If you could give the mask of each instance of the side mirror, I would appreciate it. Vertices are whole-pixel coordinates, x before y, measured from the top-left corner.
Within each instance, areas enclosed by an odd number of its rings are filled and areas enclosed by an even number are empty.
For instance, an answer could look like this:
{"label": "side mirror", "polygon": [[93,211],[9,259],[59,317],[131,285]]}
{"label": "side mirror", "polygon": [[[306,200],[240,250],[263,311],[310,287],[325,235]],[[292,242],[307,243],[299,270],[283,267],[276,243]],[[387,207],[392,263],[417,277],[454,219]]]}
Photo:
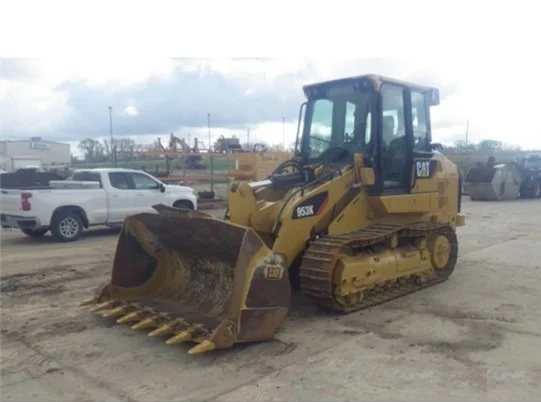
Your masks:
{"label": "side mirror", "polygon": [[160,183],[159,187],[160,191],[160,192],[164,193],[166,189],[165,185]]}

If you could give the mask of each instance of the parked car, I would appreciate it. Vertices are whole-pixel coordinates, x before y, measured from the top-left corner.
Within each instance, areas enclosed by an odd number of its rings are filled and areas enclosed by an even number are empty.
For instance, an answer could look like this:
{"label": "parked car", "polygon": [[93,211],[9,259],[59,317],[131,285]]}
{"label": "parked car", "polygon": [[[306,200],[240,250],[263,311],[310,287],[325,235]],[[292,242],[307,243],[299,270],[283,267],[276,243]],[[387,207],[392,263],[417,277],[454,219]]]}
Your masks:
{"label": "parked car", "polygon": [[60,241],[73,241],[79,238],[84,229],[97,225],[120,226],[127,216],[144,212],[156,212],[151,206],[159,204],[180,208],[196,210],[198,205],[197,193],[191,187],[165,184],[144,171],[117,168],[77,169],[70,180],[49,181],[49,187],[29,190],[21,189],[2,189],[1,226],[19,228],[25,234],[32,237],[41,237],[49,231]]}

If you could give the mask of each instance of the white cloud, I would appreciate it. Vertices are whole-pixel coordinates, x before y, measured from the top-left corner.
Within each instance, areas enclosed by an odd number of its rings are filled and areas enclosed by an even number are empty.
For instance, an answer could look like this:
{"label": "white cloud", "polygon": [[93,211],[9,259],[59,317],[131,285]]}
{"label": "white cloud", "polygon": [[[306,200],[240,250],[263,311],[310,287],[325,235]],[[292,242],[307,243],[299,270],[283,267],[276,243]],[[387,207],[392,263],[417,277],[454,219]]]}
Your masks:
{"label": "white cloud", "polygon": [[74,58],[62,57],[64,58],[44,59],[34,59],[33,63],[43,84],[48,85],[56,85],[69,80],[80,80],[90,86],[113,85],[117,87],[131,86],[142,82],[154,76],[168,76],[171,72],[171,61],[167,59],[131,58],[114,58],[110,59],[102,58]]}
{"label": "white cloud", "polygon": [[3,127],[7,126],[12,127],[24,127],[31,131],[36,133],[43,132],[49,132],[57,127],[68,117],[70,111],[67,105],[66,93],[58,92],[47,86],[43,85],[30,85],[12,80],[2,79],[0,82],[2,89],[2,99],[1,103],[2,119],[0,130],[3,138],[5,136]]}
{"label": "white cloud", "polygon": [[139,115],[138,111],[136,107],[132,105],[128,106],[123,110],[122,115],[131,116],[137,116]]}
{"label": "white cloud", "polygon": [[[124,19],[126,3],[97,1],[93,7],[86,9],[83,17],[77,7],[68,2],[62,5],[63,13],[52,13],[50,3],[35,2],[29,15],[27,3],[11,2],[3,7],[2,48],[22,55],[29,46],[34,46],[34,54],[55,54],[51,47],[65,46],[65,50],[56,50],[63,58],[35,59],[27,66],[24,80],[2,76],[1,133],[4,137],[8,126],[16,136],[18,131],[54,133],[67,119],[87,120],[108,132],[108,98],[101,107],[100,89],[135,91],[149,78],[169,78],[176,64],[200,73],[200,77],[211,70],[242,83],[245,96],[271,90],[279,100],[286,94],[301,94],[301,85],[315,81],[373,72],[400,78],[410,76],[421,82],[442,87],[442,104],[432,109],[434,140],[444,142],[465,134],[467,120],[470,124],[469,137],[473,141],[491,138],[528,147],[541,148],[541,130],[537,118],[541,88],[541,60],[535,51],[541,36],[537,8],[535,2],[490,3],[456,1],[448,5],[425,0],[396,1],[384,0],[365,4],[356,9],[347,2],[334,0],[332,8],[312,4],[308,14],[305,4],[279,0],[268,5],[240,0],[225,2],[199,2],[191,4],[188,17],[178,24],[178,15],[187,15],[176,2],[154,6],[130,3],[130,19]],[[59,84],[72,80],[96,89],[95,107],[104,112],[93,115],[86,110],[71,109],[68,90],[54,90]],[[181,53],[198,56],[206,54],[291,55],[280,59],[171,59],[151,56],[157,53],[167,55]],[[138,100],[129,97],[113,107],[128,114],[126,105],[134,107],[140,118],[123,120],[149,126],[148,131],[159,131],[147,123],[162,117],[149,114]],[[251,137],[259,135],[270,142],[281,143],[281,123],[262,122],[251,126]],[[156,136],[191,130],[206,139],[206,128],[170,127],[162,133],[151,133],[141,137],[152,141]],[[185,93],[201,111],[199,121],[206,123],[206,95]],[[220,104],[221,110],[213,110],[213,114],[229,114],[236,101]],[[213,128],[213,133],[237,133],[244,136],[244,131]],[[407,55],[402,59],[376,60],[374,56]],[[287,136],[295,137],[296,121],[287,125]],[[218,34],[202,35],[202,23]],[[122,119],[114,117],[115,130],[121,129]],[[68,130],[61,135],[86,135]],[[118,58],[119,53],[135,55],[128,58]],[[306,54],[319,55],[310,59],[300,58]],[[363,55],[361,59],[347,60],[344,55],[354,58]],[[285,112],[277,109],[277,120]],[[231,10],[244,10],[235,15]],[[99,19],[99,30],[94,26]]]}
{"label": "white cloud", "polygon": [[[464,134],[467,120],[470,124],[470,141],[478,141],[489,138],[533,148],[541,148],[541,129],[537,123],[538,95],[541,91],[541,80],[537,72],[541,70],[540,59],[524,59],[517,68],[512,57],[485,52],[478,58],[469,58],[452,55],[434,57],[431,53],[418,52],[422,55],[407,59],[364,59],[350,60],[341,58],[281,59],[155,59],[132,58],[123,60],[90,58],[31,60],[28,75],[18,81],[13,78],[3,79],[3,127],[29,127],[32,132],[52,132],[76,111],[69,108],[68,93],[54,88],[68,80],[82,81],[88,87],[104,86],[130,91],[153,77],[170,78],[175,65],[204,74],[210,70],[221,72],[228,79],[235,79],[242,83],[246,95],[272,90],[278,100],[285,95],[298,94],[301,99],[301,86],[316,81],[367,73],[378,73],[399,78],[414,76],[419,83],[442,86],[442,104],[432,110],[434,140],[444,142]],[[273,123],[262,121],[250,128],[254,138],[260,133],[269,143],[281,143],[281,122]],[[140,117],[149,122],[155,116],[143,116],[141,108],[137,107],[137,99],[133,99],[123,110],[122,115]],[[288,123],[288,141],[294,141],[296,122]],[[231,105],[223,103],[221,113],[227,113]],[[203,127],[198,129],[203,134],[207,128]],[[207,116],[203,105],[201,114]],[[199,95],[187,93],[187,97]],[[286,79],[284,74],[293,74]],[[281,119],[281,113],[275,119]]]}

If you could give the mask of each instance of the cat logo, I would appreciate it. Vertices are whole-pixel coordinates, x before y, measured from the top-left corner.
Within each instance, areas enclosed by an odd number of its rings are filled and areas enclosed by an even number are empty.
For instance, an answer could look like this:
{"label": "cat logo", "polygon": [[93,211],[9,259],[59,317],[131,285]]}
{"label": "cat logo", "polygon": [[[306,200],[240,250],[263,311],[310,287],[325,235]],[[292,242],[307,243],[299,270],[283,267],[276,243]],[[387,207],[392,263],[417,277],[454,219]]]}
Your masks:
{"label": "cat logo", "polygon": [[418,160],[420,161],[416,161],[416,166],[415,164],[416,172],[416,177],[419,178],[427,178],[431,177],[430,160]]}
{"label": "cat logo", "polygon": [[270,264],[265,266],[264,271],[265,279],[270,280],[278,280],[282,279],[283,275],[284,269],[281,265],[270,265]]}

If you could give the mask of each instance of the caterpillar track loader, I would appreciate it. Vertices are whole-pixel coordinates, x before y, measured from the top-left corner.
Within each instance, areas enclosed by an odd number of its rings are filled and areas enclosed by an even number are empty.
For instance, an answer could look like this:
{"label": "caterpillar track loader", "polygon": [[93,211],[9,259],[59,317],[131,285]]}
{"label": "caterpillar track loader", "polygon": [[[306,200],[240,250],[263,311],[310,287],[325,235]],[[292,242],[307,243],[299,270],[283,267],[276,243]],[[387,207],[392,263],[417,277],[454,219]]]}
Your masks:
{"label": "caterpillar track loader", "polygon": [[166,344],[192,342],[190,355],[232,347],[235,343],[271,340],[287,316],[292,291],[302,291],[313,304],[338,313],[351,313],[444,281],[452,274],[457,260],[458,246],[456,227],[466,223],[460,211],[461,181],[457,166],[431,146],[430,106],[439,104],[439,90],[374,75],[365,75],[303,86],[307,100],[301,105],[295,157],[281,164],[265,181],[232,183],[229,190],[228,210],[222,219],[197,211],[187,211],[156,205],[157,213],[141,213],[127,218],[118,241],[110,282],[97,290],[93,298],[83,303],[99,314],[148,332],[150,336],[167,336]]}

